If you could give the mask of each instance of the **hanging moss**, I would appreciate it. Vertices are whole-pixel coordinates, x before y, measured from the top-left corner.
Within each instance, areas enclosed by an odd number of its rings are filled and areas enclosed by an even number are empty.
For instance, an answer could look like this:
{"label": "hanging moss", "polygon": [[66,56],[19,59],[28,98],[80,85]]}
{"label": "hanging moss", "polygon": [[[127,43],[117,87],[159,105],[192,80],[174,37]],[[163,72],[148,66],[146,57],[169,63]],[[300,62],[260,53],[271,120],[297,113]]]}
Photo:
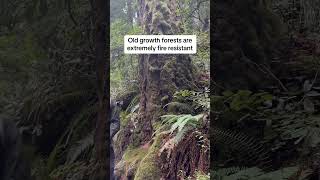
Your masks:
{"label": "hanging moss", "polygon": [[146,6],[147,6],[146,10],[148,15],[148,20],[150,20],[150,25],[147,24],[148,28],[152,34],[174,34],[175,28],[171,28],[176,26],[175,22],[171,20],[171,16],[170,15],[172,14],[167,2],[165,1],[149,1]]}

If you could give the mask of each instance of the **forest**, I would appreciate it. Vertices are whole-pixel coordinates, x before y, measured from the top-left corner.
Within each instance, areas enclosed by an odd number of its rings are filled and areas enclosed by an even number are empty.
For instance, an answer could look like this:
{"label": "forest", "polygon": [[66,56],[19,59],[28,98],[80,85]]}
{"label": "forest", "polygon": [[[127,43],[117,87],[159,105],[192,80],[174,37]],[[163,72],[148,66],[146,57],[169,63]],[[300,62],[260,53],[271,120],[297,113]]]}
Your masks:
{"label": "forest", "polygon": [[[112,0],[108,3],[104,0],[1,0],[0,7],[0,180],[65,180],[148,179],[209,178],[209,142],[208,138],[209,96],[209,67],[210,61],[209,28],[210,10],[209,1],[191,0],[162,1],[152,0]],[[129,55],[123,53],[123,37],[128,34],[196,34],[198,39],[198,53],[194,55]],[[116,120],[120,120],[119,129]],[[111,99],[110,104],[108,97],[109,92]]]}
{"label": "forest", "polygon": [[[320,176],[320,74],[320,1],[314,0],[109,0],[0,0],[0,180],[189,180],[318,180]],[[124,35],[197,35],[197,54],[124,54]]]}
{"label": "forest", "polygon": [[319,58],[319,27],[320,2],[315,0],[300,1],[290,0],[267,1],[263,0],[251,0],[229,1],[217,0],[211,3],[213,12],[212,21],[211,40],[216,43],[211,44],[212,71],[211,86],[211,124],[210,128],[211,156],[211,179],[250,180],[316,180],[320,178],[319,173],[320,162],[319,155],[320,132],[319,125],[320,121],[319,117]]}
{"label": "forest", "polygon": [[[110,30],[111,37],[110,56],[110,81],[111,99],[122,102],[120,113],[120,127],[118,132],[113,138],[112,144],[115,156],[115,177],[122,179],[149,180],[158,179],[209,179],[209,127],[210,89],[209,85],[210,75],[210,43],[209,39],[210,7],[210,0],[165,0],[161,1],[137,0],[117,1],[113,0],[110,5],[111,9]],[[144,54],[138,55],[123,53],[123,39],[124,35],[197,35],[197,53],[192,55],[174,54]],[[154,38],[149,41],[162,41],[167,39]],[[182,39],[171,39],[172,42],[178,42]],[[147,40],[139,39],[140,44]]]}

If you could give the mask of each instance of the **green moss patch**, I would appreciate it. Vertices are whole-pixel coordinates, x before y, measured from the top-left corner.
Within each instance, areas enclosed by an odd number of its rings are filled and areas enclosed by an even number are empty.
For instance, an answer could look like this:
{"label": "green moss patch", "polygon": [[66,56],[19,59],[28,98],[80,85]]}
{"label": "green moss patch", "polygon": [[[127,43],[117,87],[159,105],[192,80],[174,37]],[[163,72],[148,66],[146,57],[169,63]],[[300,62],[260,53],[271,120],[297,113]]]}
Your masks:
{"label": "green moss patch", "polygon": [[134,179],[137,180],[156,179],[160,179],[160,170],[158,160],[158,153],[161,147],[161,141],[163,136],[164,135],[160,134],[156,136],[152,145],[149,149],[148,153],[146,155],[142,160],[136,172],[136,174]]}
{"label": "green moss patch", "polygon": [[138,164],[143,158],[147,153],[147,150],[142,148],[136,148],[128,147],[123,156],[123,158],[128,165],[131,164]]}

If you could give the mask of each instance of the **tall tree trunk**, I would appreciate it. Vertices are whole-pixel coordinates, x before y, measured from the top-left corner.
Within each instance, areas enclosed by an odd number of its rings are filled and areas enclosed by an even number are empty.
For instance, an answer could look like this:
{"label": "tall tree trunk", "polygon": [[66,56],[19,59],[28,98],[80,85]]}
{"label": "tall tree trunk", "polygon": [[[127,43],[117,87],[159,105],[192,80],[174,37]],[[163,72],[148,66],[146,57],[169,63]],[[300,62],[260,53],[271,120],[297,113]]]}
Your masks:
{"label": "tall tree trunk", "polygon": [[134,17],[132,5],[132,0],[127,0],[127,8],[128,6],[127,16],[129,25],[132,27],[133,23],[133,15]]}
{"label": "tall tree trunk", "polygon": [[140,7],[141,8],[137,8],[140,10],[137,11],[138,19],[138,25],[141,26],[145,23],[143,23],[144,19],[143,21],[144,14],[145,0],[136,0]]}
{"label": "tall tree trunk", "polygon": [[[139,56],[139,68],[140,82],[141,100],[140,98],[139,121],[137,130],[138,138],[141,140],[140,143],[144,143],[150,140],[153,130],[152,124],[157,121],[162,113],[162,108],[164,104],[168,100],[172,99],[173,93],[179,89],[195,89],[194,80],[194,73],[192,63],[188,55],[167,55],[169,54],[161,55],[156,54],[150,55],[145,54]],[[144,34],[165,34],[163,35],[177,34],[181,33],[181,29],[179,28],[178,19],[175,13],[175,1],[168,0],[164,2],[156,0],[146,1],[140,0],[140,23],[144,30]]]}
{"label": "tall tree trunk", "polygon": [[107,115],[107,110],[111,108],[106,94],[107,92],[106,79],[109,75],[109,60],[106,58],[105,53],[107,49],[107,40],[106,38],[108,33],[107,24],[107,19],[108,1],[104,0],[95,0],[92,1],[95,14],[95,29],[94,33],[95,45],[96,69],[97,86],[98,104],[98,112],[97,116],[95,137],[94,141],[95,145],[95,154],[96,162],[98,166],[95,173],[95,179],[100,180],[105,180],[110,178],[107,175],[109,171],[109,160],[106,155],[109,154],[109,148],[107,148],[107,144],[110,144],[109,129],[110,119]]}
{"label": "tall tree trunk", "polygon": [[214,42],[212,46],[215,56],[213,63],[214,81],[216,92],[219,93],[227,89],[231,90],[246,89],[255,90],[266,86],[279,84],[275,77],[273,78],[270,68],[272,56],[282,32],[282,25],[278,18],[268,7],[266,1],[259,0],[258,3],[253,3],[249,0],[233,1],[217,0],[212,2],[213,6],[212,12],[214,17],[212,38]]}

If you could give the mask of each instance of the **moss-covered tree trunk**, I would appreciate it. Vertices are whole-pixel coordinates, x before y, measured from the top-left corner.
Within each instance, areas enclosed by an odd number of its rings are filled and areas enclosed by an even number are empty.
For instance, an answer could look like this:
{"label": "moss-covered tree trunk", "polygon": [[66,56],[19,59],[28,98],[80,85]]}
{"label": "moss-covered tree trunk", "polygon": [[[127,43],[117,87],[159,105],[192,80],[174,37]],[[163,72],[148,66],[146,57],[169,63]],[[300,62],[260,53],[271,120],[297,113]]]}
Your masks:
{"label": "moss-covered tree trunk", "polygon": [[214,42],[212,46],[213,50],[214,61],[212,62],[214,75],[213,75],[215,82],[213,82],[220,91],[234,89],[258,89],[266,83],[272,83],[279,84],[270,69],[271,65],[272,54],[276,46],[282,31],[282,26],[277,16],[269,9],[267,1],[263,0],[241,0],[233,1],[217,0],[213,2],[212,9],[214,15],[213,24],[213,31],[212,38]]}
{"label": "moss-covered tree trunk", "polygon": [[[138,128],[136,132],[140,141],[139,143],[143,143],[150,140],[153,130],[152,124],[157,121],[158,121],[161,114],[163,105],[171,99],[174,92],[179,89],[189,89],[194,88],[194,75],[192,63],[188,55],[170,55],[166,54],[162,55],[155,54],[151,55],[144,54],[139,56],[139,64],[140,86],[141,96],[140,103]],[[178,18],[175,13],[176,9],[176,2],[171,0],[147,0],[149,1],[140,0],[140,22],[144,30],[144,34],[153,35],[159,34],[164,35],[181,34],[181,30],[178,23]]]}

